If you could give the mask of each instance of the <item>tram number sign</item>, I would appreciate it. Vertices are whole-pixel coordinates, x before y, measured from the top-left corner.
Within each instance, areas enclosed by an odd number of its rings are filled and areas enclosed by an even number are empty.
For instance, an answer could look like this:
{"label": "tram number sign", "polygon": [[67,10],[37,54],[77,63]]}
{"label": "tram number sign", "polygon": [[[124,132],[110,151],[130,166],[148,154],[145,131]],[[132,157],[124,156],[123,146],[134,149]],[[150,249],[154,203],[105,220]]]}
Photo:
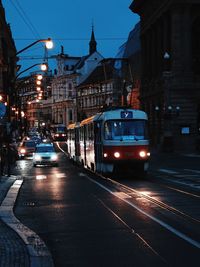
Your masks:
{"label": "tram number sign", "polygon": [[130,111],[121,111],[121,118],[126,119],[132,119],[133,117],[133,113]]}

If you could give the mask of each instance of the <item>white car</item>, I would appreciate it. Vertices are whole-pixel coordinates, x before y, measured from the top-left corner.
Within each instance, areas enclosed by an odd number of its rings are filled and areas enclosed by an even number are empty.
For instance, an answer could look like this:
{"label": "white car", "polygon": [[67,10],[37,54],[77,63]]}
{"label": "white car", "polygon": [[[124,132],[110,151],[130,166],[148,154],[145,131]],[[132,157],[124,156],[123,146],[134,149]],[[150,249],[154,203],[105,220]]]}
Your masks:
{"label": "white car", "polygon": [[51,165],[58,166],[58,157],[56,152],[55,151],[53,144],[49,143],[41,143],[36,146],[36,150],[33,156],[33,164],[34,166],[39,165]]}

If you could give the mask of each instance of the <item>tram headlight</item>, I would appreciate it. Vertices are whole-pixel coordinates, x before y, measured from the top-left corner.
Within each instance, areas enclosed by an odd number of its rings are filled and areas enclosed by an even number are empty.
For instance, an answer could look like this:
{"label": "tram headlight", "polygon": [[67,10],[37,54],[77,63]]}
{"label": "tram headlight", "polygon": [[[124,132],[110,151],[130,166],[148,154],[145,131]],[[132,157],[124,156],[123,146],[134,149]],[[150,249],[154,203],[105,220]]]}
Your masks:
{"label": "tram headlight", "polygon": [[119,152],[115,152],[114,155],[115,158],[119,158],[120,157],[120,153]]}
{"label": "tram headlight", "polygon": [[147,156],[147,155],[146,151],[140,151],[139,154],[140,157],[143,158]]}

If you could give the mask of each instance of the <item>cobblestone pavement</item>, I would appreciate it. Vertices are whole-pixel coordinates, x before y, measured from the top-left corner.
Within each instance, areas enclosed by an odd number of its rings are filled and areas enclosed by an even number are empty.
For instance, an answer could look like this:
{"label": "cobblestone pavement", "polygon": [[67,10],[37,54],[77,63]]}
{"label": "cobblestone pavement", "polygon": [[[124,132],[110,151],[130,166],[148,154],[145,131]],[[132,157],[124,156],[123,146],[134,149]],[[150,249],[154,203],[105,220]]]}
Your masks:
{"label": "cobblestone pavement", "polygon": [[[24,243],[18,235],[18,234],[6,225],[0,220],[0,267],[26,267],[30,266],[28,253],[26,247]],[[17,178],[17,176],[12,176],[10,177],[4,176],[0,178],[0,204],[1,204],[7,193],[10,187],[14,182]]]}

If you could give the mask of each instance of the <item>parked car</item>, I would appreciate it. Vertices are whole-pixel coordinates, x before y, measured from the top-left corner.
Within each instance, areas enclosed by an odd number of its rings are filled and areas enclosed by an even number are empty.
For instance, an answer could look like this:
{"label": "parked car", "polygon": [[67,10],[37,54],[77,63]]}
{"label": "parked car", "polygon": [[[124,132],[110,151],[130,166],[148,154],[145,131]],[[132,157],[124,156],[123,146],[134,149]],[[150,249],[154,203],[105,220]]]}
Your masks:
{"label": "parked car", "polygon": [[47,143],[43,142],[45,143],[40,143],[40,144],[36,146],[36,150],[33,157],[33,164],[34,166],[39,165],[49,165],[58,166],[58,157],[56,152],[52,143]]}
{"label": "parked car", "polygon": [[19,145],[18,150],[18,154],[20,159],[22,159],[26,157],[33,156],[33,152],[34,153],[36,148],[36,144],[35,142],[30,140],[25,140],[27,141],[24,141]]}

